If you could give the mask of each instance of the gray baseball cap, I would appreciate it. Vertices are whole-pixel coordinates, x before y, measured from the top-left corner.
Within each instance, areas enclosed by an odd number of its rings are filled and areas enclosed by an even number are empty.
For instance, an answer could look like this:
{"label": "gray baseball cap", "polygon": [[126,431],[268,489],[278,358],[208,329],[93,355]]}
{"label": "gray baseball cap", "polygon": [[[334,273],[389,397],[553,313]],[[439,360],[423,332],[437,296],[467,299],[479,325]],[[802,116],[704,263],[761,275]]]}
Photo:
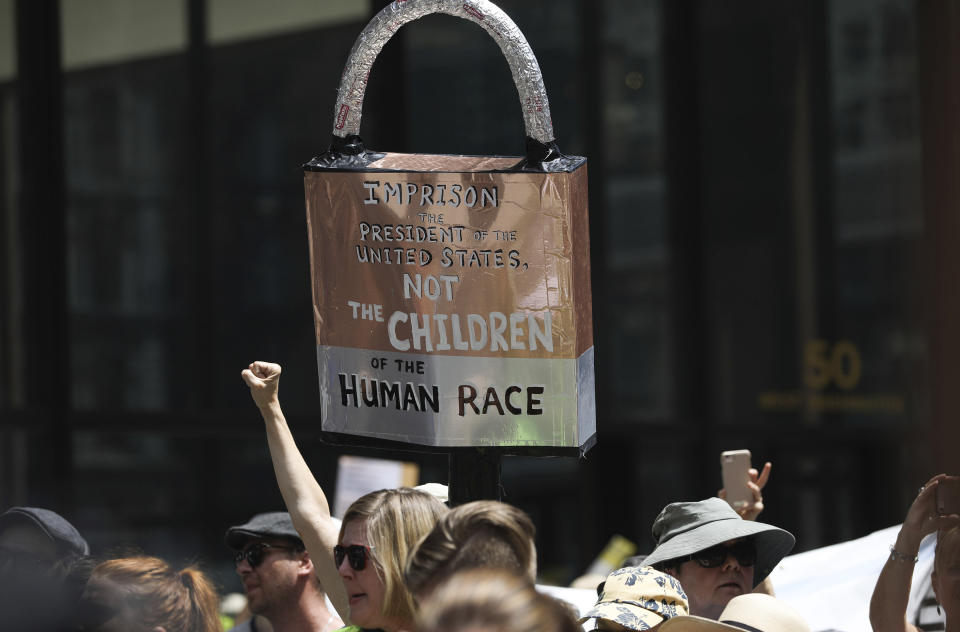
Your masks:
{"label": "gray baseball cap", "polygon": [[754,576],[754,587],[766,578],[784,556],[788,554],[795,544],[795,537],[787,531],[771,525],[742,519],[725,500],[715,497],[695,502],[680,502],[667,505],[653,522],[652,533],[657,548],[643,561],[645,565],[653,566],[691,555],[728,541],[740,538],[752,538],[756,544],[757,554]]}
{"label": "gray baseball cap", "polygon": [[11,507],[0,515],[0,531],[14,524],[28,524],[37,528],[54,542],[63,554],[69,555],[86,556],[91,552],[88,543],[71,523],[54,511],[42,508],[30,507]]}
{"label": "gray baseball cap", "polygon": [[266,538],[277,537],[295,540],[302,548],[303,544],[301,537],[294,527],[289,512],[270,512],[255,515],[251,520],[244,524],[230,527],[225,534],[225,542],[227,546],[234,550],[240,551],[249,540],[254,539],[261,540]]}

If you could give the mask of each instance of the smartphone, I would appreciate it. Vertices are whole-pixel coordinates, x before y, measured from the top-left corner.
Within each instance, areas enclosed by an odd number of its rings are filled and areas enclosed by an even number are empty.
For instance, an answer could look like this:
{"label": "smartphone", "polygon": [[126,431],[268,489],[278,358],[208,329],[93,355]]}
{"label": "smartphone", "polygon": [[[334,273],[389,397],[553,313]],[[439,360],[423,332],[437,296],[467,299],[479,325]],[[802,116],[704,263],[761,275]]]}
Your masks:
{"label": "smartphone", "polygon": [[935,504],[937,513],[943,515],[960,514],[960,479],[952,478],[940,480],[935,489]]}
{"label": "smartphone", "polygon": [[723,486],[726,492],[726,501],[735,509],[739,509],[753,502],[753,495],[747,484],[749,480],[749,475],[748,471],[751,467],[751,451],[745,450],[725,451],[721,453],[721,467]]}

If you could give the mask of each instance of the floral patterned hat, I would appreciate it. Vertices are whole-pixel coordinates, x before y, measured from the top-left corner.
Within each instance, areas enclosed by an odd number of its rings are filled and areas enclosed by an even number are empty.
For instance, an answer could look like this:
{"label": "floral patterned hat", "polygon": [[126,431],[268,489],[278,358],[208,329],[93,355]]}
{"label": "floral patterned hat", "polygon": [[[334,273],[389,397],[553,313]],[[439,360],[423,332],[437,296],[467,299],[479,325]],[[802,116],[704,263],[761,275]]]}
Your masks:
{"label": "floral patterned hat", "polygon": [[618,568],[608,576],[595,606],[580,619],[580,624],[590,619],[600,619],[610,621],[638,632],[647,630],[670,618],[689,614],[687,598],[679,582],[671,576],[647,566]]}

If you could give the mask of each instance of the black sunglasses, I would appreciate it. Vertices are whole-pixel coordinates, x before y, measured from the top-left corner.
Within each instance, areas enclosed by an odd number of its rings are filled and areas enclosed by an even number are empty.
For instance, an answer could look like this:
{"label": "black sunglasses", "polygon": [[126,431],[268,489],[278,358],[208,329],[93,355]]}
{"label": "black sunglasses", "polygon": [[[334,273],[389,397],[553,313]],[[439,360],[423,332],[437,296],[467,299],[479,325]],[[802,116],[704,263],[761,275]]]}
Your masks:
{"label": "black sunglasses", "polygon": [[336,545],[333,550],[335,564],[338,569],[346,557],[351,568],[355,571],[361,571],[365,568],[367,559],[371,556],[370,547],[355,544],[347,546]]}
{"label": "black sunglasses", "polygon": [[261,542],[252,545],[244,550],[236,553],[234,559],[237,566],[245,559],[252,568],[259,566],[263,561],[267,549],[273,549],[293,551],[300,550],[296,547],[292,546],[273,545]]}
{"label": "black sunglasses", "polygon": [[719,544],[689,556],[685,559],[695,561],[703,568],[715,568],[721,566],[731,554],[741,567],[752,567],[757,561],[757,554],[755,542],[751,540],[744,540],[731,545]]}

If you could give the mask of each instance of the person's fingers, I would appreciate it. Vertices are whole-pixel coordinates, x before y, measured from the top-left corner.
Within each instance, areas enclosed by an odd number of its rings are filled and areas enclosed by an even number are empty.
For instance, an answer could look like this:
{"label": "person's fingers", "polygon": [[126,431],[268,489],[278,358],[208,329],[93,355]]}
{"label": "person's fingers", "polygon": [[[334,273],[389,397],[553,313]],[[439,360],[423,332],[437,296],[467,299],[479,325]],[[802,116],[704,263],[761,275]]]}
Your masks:
{"label": "person's fingers", "polygon": [[925,502],[933,496],[937,487],[945,476],[946,475],[937,475],[920,488],[919,492],[914,502],[916,504]]}
{"label": "person's fingers", "polygon": [[941,473],[934,476],[923,485],[919,488],[918,496],[922,494],[941,480],[948,477],[945,473]]}
{"label": "person's fingers", "polygon": [[718,490],[717,496],[722,499],[726,500],[727,495],[726,492],[725,488]]}
{"label": "person's fingers", "polygon": [[281,372],[281,368],[280,365],[273,363],[261,361],[256,361],[250,364],[251,371],[259,378],[264,379],[278,378]]}
{"label": "person's fingers", "polygon": [[768,481],[772,467],[772,463],[767,461],[764,465],[763,469],[756,481],[756,482],[760,489],[764,487]]}
{"label": "person's fingers", "polygon": [[909,522],[926,532],[930,527],[929,517],[936,513],[933,502],[935,491],[939,484],[939,479],[935,477],[922,487],[921,487],[918,494],[911,504],[907,512],[905,523]]}
{"label": "person's fingers", "polygon": [[960,518],[957,514],[941,515],[935,514],[928,516],[928,523],[924,531],[928,533],[941,530],[948,530],[956,526],[960,525]]}
{"label": "person's fingers", "polygon": [[241,374],[242,378],[249,388],[262,386],[263,383],[262,380],[255,376],[251,369],[244,369]]}
{"label": "person's fingers", "polygon": [[751,491],[755,502],[762,502],[762,497],[761,488],[758,484],[748,481],[747,486]]}

